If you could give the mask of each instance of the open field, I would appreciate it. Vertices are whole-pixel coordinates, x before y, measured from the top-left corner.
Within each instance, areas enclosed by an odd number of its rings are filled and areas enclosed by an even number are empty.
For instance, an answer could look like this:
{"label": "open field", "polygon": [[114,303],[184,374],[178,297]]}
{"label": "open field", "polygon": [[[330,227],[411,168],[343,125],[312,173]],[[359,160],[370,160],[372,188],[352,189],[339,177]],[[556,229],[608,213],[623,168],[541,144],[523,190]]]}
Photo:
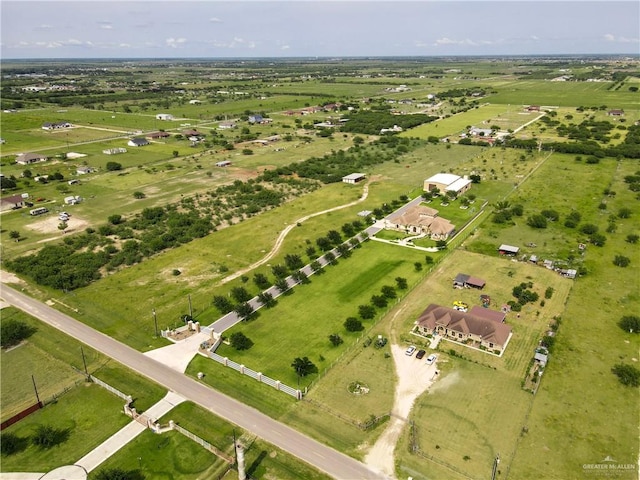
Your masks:
{"label": "open field", "polygon": [[132,420],[122,412],[122,400],[98,385],[84,382],[56,400],[56,402],[48,405],[8,428],[3,432],[12,433],[21,438],[27,438],[33,434],[38,426],[43,425],[68,431],[68,438],[62,443],[49,449],[41,449],[31,443],[22,452],[2,457],[2,471],[37,472],[46,472],[58,467],[74,463],[117,431]]}
{"label": "open field", "polygon": [[[278,301],[278,305],[235,327],[256,343],[244,353],[223,345],[217,352],[295,387],[299,381],[289,363],[297,356],[308,356],[321,371],[300,380],[300,387],[310,387],[306,399],[300,402],[198,355],[186,373],[205,372],[204,382],[360,460],[388,423],[365,430],[356,424],[390,412],[396,379],[388,345],[379,350],[356,341],[360,334],[348,334],[341,323],[399,275],[410,279],[407,295],[365,323],[364,339],[380,334],[401,345],[427,346],[426,340],[409,333],[417,317],[431,302],[449,306],[455,299],[478,305],[478,290],[452,290],[451,281],[458,272],[485,278],[494,310],[511,299],[512,286],[530,281],[542,300],[546,287],[553,286],[553,296],[507,316],[515,335],[501,358],[444,341],[439,346],[440,377],[432,390],[418,399],[395,452],[398,478],[489,478],[494,457],[501,454],[499,478],[584,478],[583,465],[601,463],[605,457],[637,466],[638,390],[622,386],[610,370],[615,363],[638,365],[639,340],[615,325],[621,316],[640,312],[637,247],[625,238],[638,232],[638,198],[623,179],[639,170],[635,158],[601,158],[598,164],[587,164],[584,157],[501,147],[464,146],[416,140],[411,148],[380,149],[381,155],[393,150],[393,160],[367,168],[369,198],[357,205],[309,219],[293,229],[271,261],[226,284],[223,279],[257,262],[269,252],[281,230],[304,216],[358,199],[363,185],[329,184],[275,208],[106,276],[89,286],[67,293],[26,285],[38,298],[59,301],[62,310],[141,351],[167,345],[167,340],[154,337],[153,309],[161,328],[177,324],[192,303],[195,319],[206,325],[220,317],[210,300],[241,286],[256,295],[255,272],[273,279],[270,266],[283,263],[286,254],[297,254],[307,262],[306,247],[332,229],[361,218],[355,215],[406,195],[412,199],[421,194],[423,180],[434,173],[481,174],[482,182],[472,187],[476,208],[488,201],[487,211],[465,238],[454,239],[448,250],[431,255],[437,265],[416,273],[413,262],[425,262],[426,253],[371,241]],[[628,68],[629,75],[617,85],[590,61],[485,61],[452,60],[438,63],[382,61],[324,64],[329,79],[299,80],[307,66],[283,66],[277,82],[261,80],[262,69],[232,64],[213,68],[200,83],[192,81],[195,72],[183,66],[134,73],[136,81],[184,82],[184,93],[171,92],[161,99],[156,91],[127,100],[124,88],[106,102],[86,108],[50,106],[32,96],[27,104],[45,107],[0,114],[3,127],[3,175],[16,176],[18,187],[2,196],[27,192],[52,211],[49,215],[33,219],[26,209],[2,213],[2,259],[12,258],[103,223],[113,213],[131,216],[147,207],[164,206],[238,180],[247,181],[262,172],[323,155],[378,138],[375,134],[334,133],[323,139],[311,124],[350,115],[347,110],[286,117],[285,110],[338,101],[355,109],[418,113],[428,94],[459,90],[468,92],[443,100],[436,110],[443,117],[477,100],[482,106],[401,133],[406,137],[456,136],[469,125],[514,129],[538,116],[523,113],[523,105],[551,106],[562,126],[592,118],[614,124],[610,146],[621,143],[640,116],[640,99],[629,87],[640,85],[636,66],[606,66],[608,70]],[[37,379],[44,375],[43,389],[67,385],[73,378],[66,365],[78,366],[80,346],[60,338],[39,326],[39,332],[17,349],[2,353],[2,412],[31,395],[30,377],[14,365],[29,365]],[[220,466],[172,434],[162,437],[145,434],[110,463],[145,470],[156,478],[200,478],[215,475]],[[102,149],[127,145],[114,135],[161,129],[177,133],[189,127],[236,144],[233,151],[218,145],[192,147],[175,137],[119,155],[104,155]],[[97,377],[138,398],[135,406],[143,411],[164,392],[97,355],[90,360]],[[256,475],[271,478],[323,478],[283,458],[281,453],[258,443],[247,452]],[[554,350],[535,397],[520,387],[534,350],[553,318],[562,318]],[[521,247],[520,254],[558,261],[582,273],[574,282],[518,256],[519,263],[498,256],[497,248],[502,242]],[[177,415],[195,429],[227,445],[230,426],[186,406]],[[57,160],[25,167],[10,164],[16,152],[42,150],[51,156],[73,151],[88,155],[76,160]],[[540,120],[517,133],[519,139],[573,142]],[[500,224],[492,222],[492,210],[501,199],[523,207],[524,213]],[[561,217],[542,230],[526,226],[528,216],[555,209]],[[462,224],[471,212],[453,202],[447,208],[431,203],[443,217]],[[19,177],[27,167],[34,175],[61,172],[65,180],[44,185]],[[604,247],[593,246],[579,228],[590,222],[607,238]],[[263,146],[240,140],[247,130],[261,138],[276,134],[292,137]],[[83,126],[65,132],[44,132],[41,123],[62,120]],[[274,123],[249,126],[246,112],[264,112]],[[57,211],[72,212],[67,235],[57,230]],[[549,82],[562,68],[582,76],[580,81]],[[216,116],[237,119],[238,129],[218,132]],[[366,383],[370,393],[357,397],[347,390],[350,382]],[[60,206],[63,196],[80,194],[87,201],[72,207]],[[565,219],[574,210],[582,215],[577,229],[564,226]],[[632,263],[626,269],[612,265],[614,255],[625,255]],[[99,170],[91,175],[76,176],[75,169],[85,163]],[[327,336],[339,332],[346,343],[332,348]],[[179,119],[165,123],[154,119],[157,112],[171,113]],[[107,161],[121,162],[122,171],[106,172]],[[609,109],[625,109],[624,120],[606,115]],[[247,91],[246,97],[218,94],[218,90]],[[408,84],[411,89],[397,94],[384,89]],[[232,160],[232,166],[221,170],[213,165],[220,160]],[[602,75],[604,82],[583,82],[587,75]],[[12,230],[21,232],[21,242],[11,241]],[[188,98],[203,99],[201,105],[187,105]],[[488,93],[484,98],[471,96],[479,88]],[[631,209],[629,218],[620,217],[622,207]],[[145,192],[146,198],[134,200],[135,191]],[[46,376],[48,363],[56,368]],[[578,112],[577,107],[599,107]]]}

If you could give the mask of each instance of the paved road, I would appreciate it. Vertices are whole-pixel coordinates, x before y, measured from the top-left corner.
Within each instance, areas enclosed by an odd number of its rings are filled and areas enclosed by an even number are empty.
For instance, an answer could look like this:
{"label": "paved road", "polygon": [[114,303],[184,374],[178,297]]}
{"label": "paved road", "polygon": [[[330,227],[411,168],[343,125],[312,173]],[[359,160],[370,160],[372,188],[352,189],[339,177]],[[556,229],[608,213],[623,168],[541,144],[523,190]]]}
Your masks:
{"label": "paved road", "polygon": [[349,480],[372,479],[385,479],[384,475],[371,471],[363,464],[316,441],[242,403],[230,398],[187,376],[170,368],[62,313],[5,285],[0,285],[0,296],[4,301],[77,339],[148,378],[223,418],[233,423],[306,462],[335,478]]}

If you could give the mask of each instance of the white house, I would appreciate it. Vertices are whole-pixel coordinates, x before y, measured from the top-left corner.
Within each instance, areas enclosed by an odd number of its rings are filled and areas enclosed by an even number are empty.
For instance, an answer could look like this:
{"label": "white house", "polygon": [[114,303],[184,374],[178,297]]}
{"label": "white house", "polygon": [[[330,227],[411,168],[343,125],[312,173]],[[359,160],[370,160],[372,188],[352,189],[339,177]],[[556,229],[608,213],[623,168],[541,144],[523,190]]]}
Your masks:
{"label": "white house", "polygon": [[362,173],[352,173],[342,178],[343,183],[351,184],[355,184],[366,179],[366,175]]}
{"label": "white house", "polygon": [[443,173],[439,173],[428,178],[424,182],[423,190],[428,192],[436,190],[436,189],[442,193],[452,191],[458,194],[464,193],[470,189],[472,183],[470,179],[464,178],[454,174]]}
{"label": "white house", "polygon": [[129,140],[128,143],[129,146],[136,147],[142,146],[149,145],[150,142],[147,139],[143,138],[137,137]]}
{"label": "white house", "polygon": [[161,113],[156,115],[156,119],[165,121],[174,120],[174,116],[170,114],[165,113]]}

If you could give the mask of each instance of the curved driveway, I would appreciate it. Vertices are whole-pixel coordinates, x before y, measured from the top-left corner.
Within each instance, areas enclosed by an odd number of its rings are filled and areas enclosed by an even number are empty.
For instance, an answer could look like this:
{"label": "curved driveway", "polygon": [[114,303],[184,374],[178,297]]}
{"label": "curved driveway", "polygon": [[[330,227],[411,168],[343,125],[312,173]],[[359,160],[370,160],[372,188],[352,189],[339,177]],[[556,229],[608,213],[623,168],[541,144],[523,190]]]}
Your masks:
{"label": "curved driveway", "polygon": [[214,390],[205,385],[170,368],[62,313],[5,285],[0,285],[0,296],[4,301],[75,338],[161,385],[223,418],[233,423],[306,462],[334,478],[350,480],[371,479],[385,479],[384,475],[371,471],[363,464],[312,439],[252,408]]}

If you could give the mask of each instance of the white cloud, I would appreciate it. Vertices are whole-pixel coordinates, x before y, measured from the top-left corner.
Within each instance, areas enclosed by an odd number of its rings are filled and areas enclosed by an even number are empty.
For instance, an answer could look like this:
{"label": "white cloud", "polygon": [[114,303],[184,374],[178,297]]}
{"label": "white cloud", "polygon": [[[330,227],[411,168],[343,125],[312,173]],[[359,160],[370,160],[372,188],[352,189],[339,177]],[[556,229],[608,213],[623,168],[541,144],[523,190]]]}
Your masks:
{"label": "white cloud", "polygon": [[100,26],[100,28],[105,30],[109,30],[113,29],[113,26],[109,24],[104,24]]}
{"label": "white cloud", "polygon": [[168,38],[165,40],[165,44],[169,47],[173,48],[177,48],[182,44],[186,43],[186,38]]}
{"label": "white cloud", "polygon": [[606,41],[611,41],[611,42],[615,41],[615,36],[612,34],[606,34],[603,36]]}
{"label": "white cloud", "polygon": [[[434,44],[435,46],[448,45],[459,45],[476,46],[479,44],[469,39],[457,40],[451,39],[447,37],[442,37],[444,38],[437,39]],[[480,42],[485,44],[489,44],[492,42],[485,41]]]}
{"label": "white cloud", "polygon": [[211,17],[209,20],[209,22],[214,23],[223,23],[223,21],[219,18],[215,17]]}
{"label": "white cloud", "polygon": [[640,43],[640,39],[638,38],[622,37],[616,37],[615,35],[611,34],[606,34],[603,36],[605,41],[609,42],[624,43]]}
{"label": "white cloud", "polygon": [[47,30],[55,28],[52,25],[48,24],[42,24],[38,26],[37,29]]}
{"label": "white cloud", "polygon": [[286,50],[290,49],[290,46],[288,45],[283,45],[279,48],[282,50]]}

